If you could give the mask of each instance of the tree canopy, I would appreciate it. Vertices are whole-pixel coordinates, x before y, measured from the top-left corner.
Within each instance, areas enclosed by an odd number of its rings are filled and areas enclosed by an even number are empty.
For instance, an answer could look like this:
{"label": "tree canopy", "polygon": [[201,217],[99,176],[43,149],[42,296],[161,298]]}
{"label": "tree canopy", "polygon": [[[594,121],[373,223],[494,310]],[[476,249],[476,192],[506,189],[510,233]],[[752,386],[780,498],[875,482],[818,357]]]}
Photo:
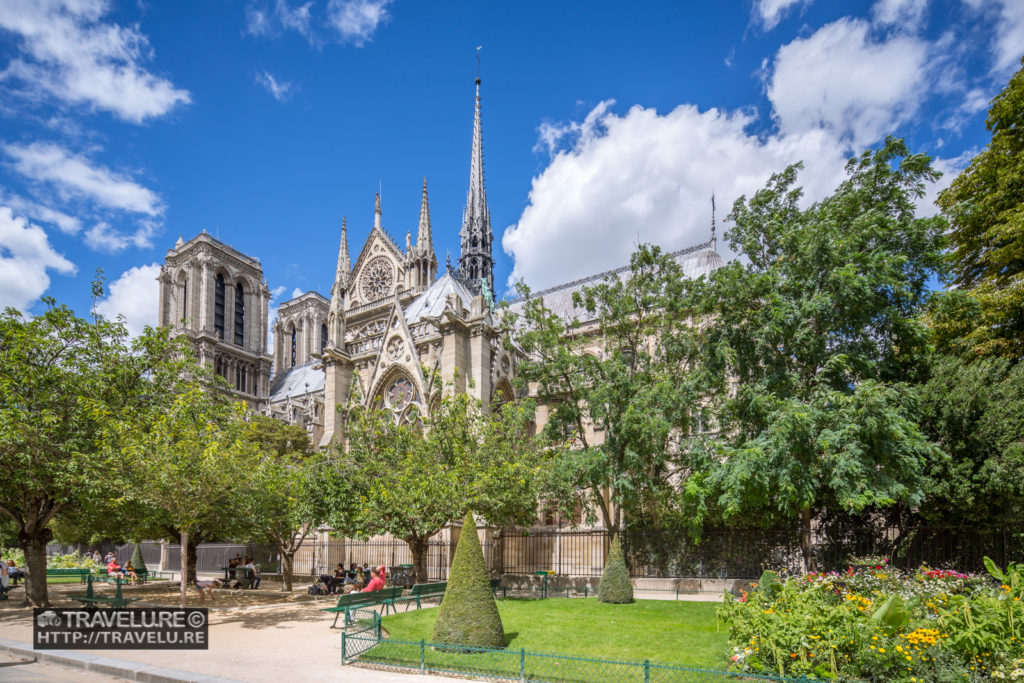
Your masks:
{"label": "tree canopy", "polygon": [[992,135],[989,145],[976,156],[968,167],[939,196],[938,203],[951,225],[953,281],[960,288],[971,291],[980,303],[980,315],[974,318],[966,340],[975,353],[1004,355],[1019,359],[1024,351],[1024,68],[1012,75],[1008,84],[992,101],[985,125]]}
{"label": "tree canopy", "polygon": [[710,448],[692,465],[695,471],[709,473],[697,498],[717,503],[726,518],[749,512],[763,520],[799,518],[806,565],[810,566],[810,523],[814,511],[828,505],[852,511],[904,501],[913,504],[923,499],[925,463],[940,456],[917,425],[918,408],[911,382],[924,377],[928,335],[919,317],[928,293],[928,281],[942,265],[944,220],[915,217],[915,200],[923,195],[924,183],[937,177],[926,156],[910,153],[902,141],[889,139],[882,148],[849,161],[847,178],[831,196],[801,209],[796,165],[775,176],[751,198],[738,198],[729,217],[734,223],[726,238],[741,258],[715,272],[695,295],[701,315],[690,365],[707,383],[701,393],[720,433]]}

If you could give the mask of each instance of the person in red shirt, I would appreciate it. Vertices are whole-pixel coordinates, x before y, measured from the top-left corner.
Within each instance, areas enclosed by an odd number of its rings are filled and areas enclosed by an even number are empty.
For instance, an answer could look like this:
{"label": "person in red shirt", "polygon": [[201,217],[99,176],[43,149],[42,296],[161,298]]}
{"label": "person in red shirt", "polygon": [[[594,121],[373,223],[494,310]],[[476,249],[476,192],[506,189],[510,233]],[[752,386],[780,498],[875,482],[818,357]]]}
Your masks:
{"label": "person in red shirt", "polygon": [[110,561],[107,565],[107,574],[112,577],[119,578],[124,578],[124,574],[121,567],[117,562],[116,558]]}
{"label": "person in red shirt", "polygon": [[369,592],[383,589],[385,586],[385,581],[378,569],[371,569],[371,579],[365,588],[360,592]]}

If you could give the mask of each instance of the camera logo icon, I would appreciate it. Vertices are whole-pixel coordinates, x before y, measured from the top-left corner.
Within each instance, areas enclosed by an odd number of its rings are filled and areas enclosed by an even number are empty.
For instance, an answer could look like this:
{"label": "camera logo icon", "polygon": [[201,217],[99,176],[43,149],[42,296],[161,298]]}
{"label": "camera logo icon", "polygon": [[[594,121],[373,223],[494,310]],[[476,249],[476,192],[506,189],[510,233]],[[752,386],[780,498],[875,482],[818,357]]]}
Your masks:
{"label": "camera logo icon", "polygon": [[38,627],[42,628],[50,626],[60,626],[61,621],[58,615],[53,610],[47,610],[37,616],[37,623]]}

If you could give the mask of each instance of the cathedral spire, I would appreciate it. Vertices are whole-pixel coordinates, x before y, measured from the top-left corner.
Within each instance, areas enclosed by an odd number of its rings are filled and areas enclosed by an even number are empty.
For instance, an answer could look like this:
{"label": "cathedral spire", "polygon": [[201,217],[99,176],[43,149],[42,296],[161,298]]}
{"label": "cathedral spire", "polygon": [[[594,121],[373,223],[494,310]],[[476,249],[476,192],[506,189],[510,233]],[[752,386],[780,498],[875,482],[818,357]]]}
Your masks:
{"label": "cathedral spire", "polygon": [[712,209],[711,218],[711,249],[715,251],[717,242],[716,233],[715,210],[715,194],[713,189],[711,200]]}
{"label": "cathedral spire", "polygon": [[480,87],[481,81],[479,74],[475,80],[476,91],[472,151],[469,187],[464,211],[462,228],[460,232],[461,252],[459,260],[458,275],[474,292],[480,291],[480,281],[485,279],[493,292],[493,262],[491,248],[492,234],[484,184]]}
{"label": "cathedral spire", "polygon": [[335,280],[331,290],[331,300],[328,315],[328,337],[330,344],[338,348],[343,348],[344,340],[344,302],[348,286],[351,267],[348,249],[346,219],[343,217]]}
{"label": "cathedral spire", "polygon": [[425,249],[431,253],[433,252],[432,235],[430,220],[428,195],[426,178],[424,178],[423,183],[419,223],[416,246],[420,249]]}
{"label": "cathedral spire", "polygon": [[375,210],[374,221],[374,227],[380,230],[381,226],[381,206],[380,193],[378,192],[376,196]]}

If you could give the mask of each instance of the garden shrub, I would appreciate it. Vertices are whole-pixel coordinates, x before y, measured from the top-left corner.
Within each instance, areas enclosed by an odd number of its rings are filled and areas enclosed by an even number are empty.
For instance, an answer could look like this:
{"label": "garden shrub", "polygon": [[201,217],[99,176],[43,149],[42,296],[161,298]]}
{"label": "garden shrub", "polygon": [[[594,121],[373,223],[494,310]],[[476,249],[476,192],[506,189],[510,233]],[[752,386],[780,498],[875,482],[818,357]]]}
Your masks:
{"label": "garden shrub", "polygon": [[598,597],[599,602],[617,604],[631,603],[634,601],[633,590],[618,537],[612,538],[605,567],[599,584]]}
{"label": "garden shrub", "polygon": [[503,626],[494,596],[490,586],[484,557],[472,512],[466,514],[449,574],[449,579],[434,628],[433,639],[437,643],[465,645],[477,647],[505,647]]}
{"label": "garden shrub", "polygon": [[1005,572],[993,567],[993,578],[925,568],[905,574],[890,567],[840,573],[814,574],[786,580],[777,589],[754,591],[737,600],[727,594],[719,613],[729,625],[733,667],[745,671],[763,671],[781,675],[911,683],[1024,678],[1024,604],[1020,601],[1022,568],[1011,565]]}
{"label": "garden shrub", "polygon": [[136,572],[147,571],[147,567],[142,554],[140,544],[136,543],[130,561],[133,567]]}
{"label": "garden shrub", "polygon": [[777,572],[770,570],[765,570],[762,574],[757,583],[757,590],[771,595],[777,594],[781,590],[782,586],[779,580],[779,576]]}

